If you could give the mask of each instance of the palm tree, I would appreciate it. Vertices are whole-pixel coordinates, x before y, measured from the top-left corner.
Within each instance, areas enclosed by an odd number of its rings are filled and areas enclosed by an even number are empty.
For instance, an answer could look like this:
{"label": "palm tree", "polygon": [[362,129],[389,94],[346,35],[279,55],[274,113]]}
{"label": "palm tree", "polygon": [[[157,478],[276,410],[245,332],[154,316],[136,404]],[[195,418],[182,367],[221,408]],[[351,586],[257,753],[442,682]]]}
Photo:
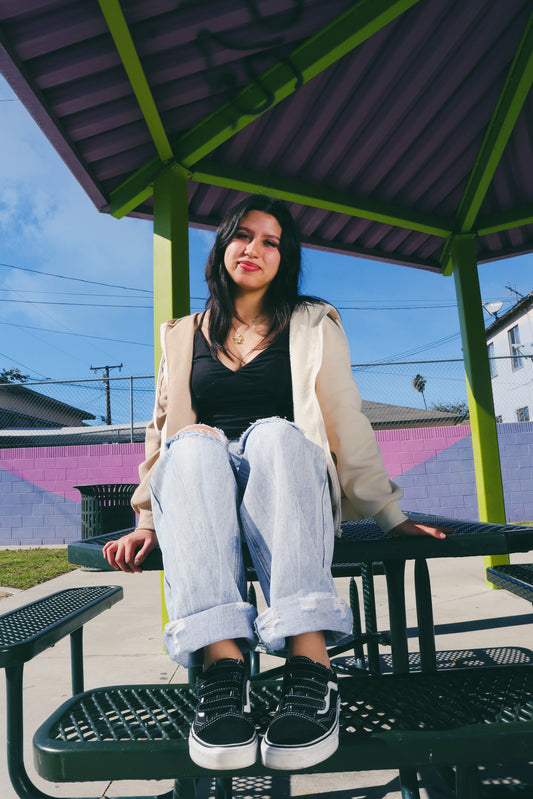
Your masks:
{"label": "palm tree", "polygon": [[427,410],[427,406],[424,393],[426,382],[425,378],[421,374],[416,374],[412,382],[414,389],[418,392],[422,394],[425,409]]}

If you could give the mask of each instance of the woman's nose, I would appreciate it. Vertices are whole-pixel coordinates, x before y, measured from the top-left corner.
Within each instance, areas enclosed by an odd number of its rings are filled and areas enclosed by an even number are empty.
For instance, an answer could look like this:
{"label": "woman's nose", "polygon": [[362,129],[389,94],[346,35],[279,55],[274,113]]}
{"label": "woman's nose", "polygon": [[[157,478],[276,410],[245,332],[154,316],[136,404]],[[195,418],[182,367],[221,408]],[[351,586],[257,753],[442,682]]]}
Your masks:
{"label": "woman's nose", "polygon": [[252,239],[247,242],[245,249],[245,254],[254,255],[256,250],[256,239]]}

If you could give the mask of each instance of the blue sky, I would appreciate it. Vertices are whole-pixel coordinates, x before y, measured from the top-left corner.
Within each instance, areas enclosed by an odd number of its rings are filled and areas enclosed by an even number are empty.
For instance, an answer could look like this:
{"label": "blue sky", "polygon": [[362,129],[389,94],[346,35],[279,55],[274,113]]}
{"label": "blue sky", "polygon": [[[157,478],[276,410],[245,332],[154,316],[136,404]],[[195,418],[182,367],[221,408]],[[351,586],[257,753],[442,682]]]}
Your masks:
{"label": "blue sky", "polygon": [[[0,79],[0,369],[15,367],[35,379],[78,379],[95,376],[89,367],[123,363],[122,375],[153,374],[152,323],[152,223],[133,219],[118,220],[99,213],[4,80]],[[453,279],[419,270],[357,258],[304,250],[305,292],[323,297],[340,307],[354,362],[392,360],[458,358],[461,350]],[[504,310],[518,299],[505,286],[509,284],[523,295],[532,290],[532,255],[479,266],[483,301],[503,300]],[[203,269],[213,236],[210,232],[190,230],[192,310],[200,309],[205,293]]]}

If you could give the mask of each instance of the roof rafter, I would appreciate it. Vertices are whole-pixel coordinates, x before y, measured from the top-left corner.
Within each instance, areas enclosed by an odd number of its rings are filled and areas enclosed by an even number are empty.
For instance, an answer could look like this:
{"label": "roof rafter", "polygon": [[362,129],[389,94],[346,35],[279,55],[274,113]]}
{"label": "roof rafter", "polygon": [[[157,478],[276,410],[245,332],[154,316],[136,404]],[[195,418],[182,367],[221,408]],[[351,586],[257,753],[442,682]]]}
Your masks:
{"label": "roof rafter", "polygon": [[524,207],[480,218],[476,227],[477,235],[482,236],[491,234],[533,223],[533,205],[529,205]]}
{"label": "roof rafter", "polygon": [[487,128],[482,144],[456,215],[455,233],[446,243],[441,258],[443,274],[450,275],[453,268],[451,254],[455,234],[469,233],[474,229],[476,218],[528,93],[533,83],[533,13],[529,19],[521,39],[494,112]]}
{"label": "roof rafter", "polygon": [[119,218],[132,210],[151,194],[151,183],[162,170],[176,164],[189,169],[197,162],[267,111],[292,94],[302,85],[323,71],[418,2],[420,0],[360,0],[316,34],[297,47],[289,56],[266,71],[254,81],[239,91],[237,95],[188,131],[172,144],[174,159],[162,165],[160,158],[154,159],[137,171],[111,193],[111,213]]}
{"label": "roof rafter", "polygon": [[192,179],[198,182],[249,192],[267,192],[272,196],[285,200],[369,220],[375,221],[445,238],[452,232],[452,223],[425,214],[414,212],[366,199],[359,199],[348,193],[329,190],[323,186],[317,187],[296,181],[254,172],[203,160],[192,171]]}
{"label": "roof rafter", "polygon": [[173,158],[173,153],[137,52],[127,23],[124,16],[119,0],[98,0],[102,12],[125,70],[160,159],[165,162]]}

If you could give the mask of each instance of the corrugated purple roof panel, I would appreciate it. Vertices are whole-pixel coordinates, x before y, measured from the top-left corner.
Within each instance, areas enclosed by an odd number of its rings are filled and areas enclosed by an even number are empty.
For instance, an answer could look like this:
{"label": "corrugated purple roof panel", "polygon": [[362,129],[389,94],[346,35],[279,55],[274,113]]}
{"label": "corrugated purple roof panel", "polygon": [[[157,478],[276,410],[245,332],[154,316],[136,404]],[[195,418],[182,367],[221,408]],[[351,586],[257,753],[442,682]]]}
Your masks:
{"label": "corrugated purple roof panel", "polygon": [[[203,167],[253,177],[258,184],[302,186],[326,196],[344,196],[367,207],[373,204],[399,215],[430,217],[452,230],[456,214],[532,10],[531,0],[421,0],[277,105],[271,107],[202,160]],[[99,5],[93,0],[3,0],[0,4],[0,69],[99,208],[106,207],[115,188],[158,154]],[[122,9],[169,141],[173,142],[229,100],[265,70],[288,57],[293,50],[355,4],[347,0],[207,0],[201,3],[190,0],[122,0]],[[444,237],[296,202],[293,207],[305,241],[313,246],[438,270]],[[505,212],[531,208],[533,201],[533,98],[529,93],[479,211],[478,224]],[[213,226],[240,195],[236,190],[195,182],[193,166],[190,184],[190,217],[193,224]],[[533,224],[526,225],[477,237],[478,258],[483,261],[533,250]],[[134,210],[133,215],[152,216],[150,198]]]}

